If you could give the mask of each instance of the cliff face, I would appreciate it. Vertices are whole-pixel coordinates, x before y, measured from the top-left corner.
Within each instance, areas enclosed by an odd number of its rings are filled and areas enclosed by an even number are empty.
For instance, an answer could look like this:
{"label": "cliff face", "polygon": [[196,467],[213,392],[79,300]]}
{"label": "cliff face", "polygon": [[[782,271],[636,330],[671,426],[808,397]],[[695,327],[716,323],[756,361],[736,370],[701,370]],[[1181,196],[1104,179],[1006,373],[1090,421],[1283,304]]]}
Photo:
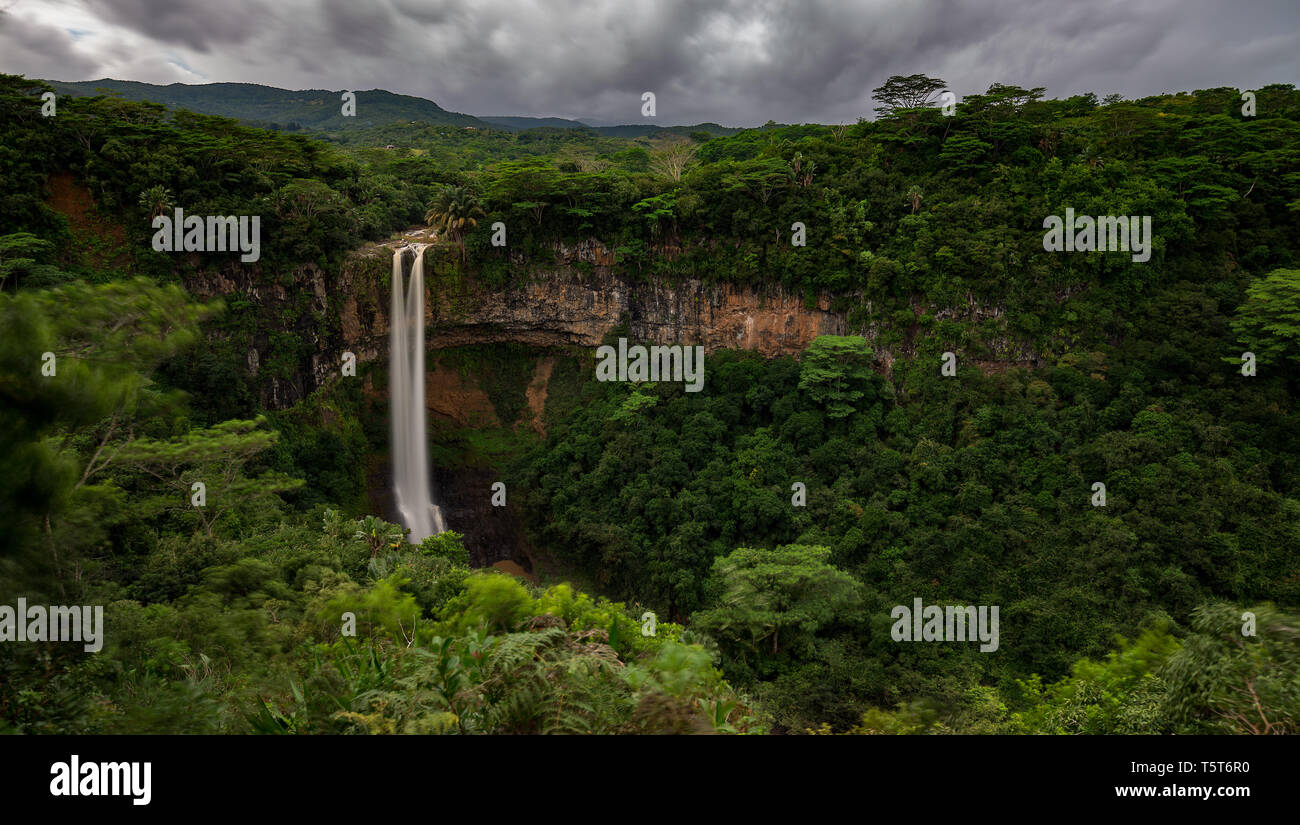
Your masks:
{"label": "cliff face", "polygon": [[[819,335],[864,334],[876,347],[887,374],[895,357],[913,351],[914,328],[897,348],[878,346],[878,325],[853,330],[844,313],[831,308],[830,296],[822,295],[809,307],[802,295],[778,286],[760,286],[633,278],[615,266],[612,250],[591,239],[572,246],[556,245],[554,264],[534,271],[532,278],[504,289],[489,287],[440,261],[441,249],[426,250],[426,339],[430,351],[478,344],[517,343],[541,349],[566,346],[595,347],[625,319],[632,343],[702,345],[706,350],[745,349],[772,356],[799,354]],[[272,281],[256,269],[232,265],[186,284],[199,297],[243,293],[261,313],[248,353],[248,368],[259,377],[263,404],[276,409],[298,402],[339,371],[345,351],[354,353],[359,364],[387,359],[392,256],[395,249],[406,247],[404,262],[408,274],[415,256],[406,239],[370,246],[351,252],[336,276],[308,263]],[[969,361],[988,371],[1038,363],[1035,353],[1010,337],[990,342],[991,359]],[[979,306],[972,300],[969,306],[931,309],[937,319],[1000,320],[1000,308]],[[277,357],[277,371],[264,370],[276,333],[292,333],[302,343],[294,358]],[[545,380],[529,398],[545,398]],[[408,240],[422,243],[431,239],[413,232]],[[284,369],[285,360],[297,362],[296,368]],[[918,316],[928,310],[917,305]]]}
{"label": "cliff face", "polygon": [[[206,270],[185,279],[185,286],[196,297],[203,300],[219,297],[228,299],[236,295],[249,302],[258,319],[252,327],[246,353],[246,364],[257,380],[263,405],[272,409],[284,409],[304,399],[330,376],[339,374],[341,354],[347,349],[329,322],[334,301],[330,298],[341,287],[316,264],[300,265],[286,276],[274,281],[258,268],[229,264],[218,270]],[[287,335],[293,337],[299,344],[290,364],[268,369],[266,365],[273,359],[276,339]]]}
{"label": "cliff face", "polygon": [[[640,343],[702,345],[708,351],[724,348],[746,348],[770,356],[799,353],[819,334],[846,334],[844,314],[831,311],[829,297],[822,297],[814,308],[806,308],[803,297],[778,287],[767,289],[687,280],[676,283],[653,281],[634,282],[614,270],[612,252],[592,241],[578,246],[557,248],[557,264],[529,282],[502,290],[488,289],[468,278],[439,279],[428,274],[432,251],[426,252],[428,344],[433,349],[488,343],[512,342],[541,347],[568,345],[595,347],[625,317],[629,323],[628,339]],[[373,279],[350,278],[348,273],[373,272],[378,265],[375,258],[391,261],[391,247],[378,247],[359,252],[345,269],[346,288],[340,317],[344,342],[363,360],[383,357],[387,350],[388,287]]]}

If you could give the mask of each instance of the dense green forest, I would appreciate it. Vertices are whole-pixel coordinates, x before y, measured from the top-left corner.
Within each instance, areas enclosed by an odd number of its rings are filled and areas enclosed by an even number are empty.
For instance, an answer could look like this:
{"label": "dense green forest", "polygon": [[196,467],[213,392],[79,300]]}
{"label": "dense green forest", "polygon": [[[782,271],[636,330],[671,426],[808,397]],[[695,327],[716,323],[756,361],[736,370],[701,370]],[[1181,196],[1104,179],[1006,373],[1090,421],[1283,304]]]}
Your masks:
{"label": "dense green forest", "polygon": [[[1239,90],[1223,88],[1142,99],[1045,98],[1044,91],[997,84],[954,110],[905,105],[910,78],[893,78],[876,98],[901,102],[853,125],[776,125],[721,135],[704,128],[623,137],[580,129],[474,130],[434,123],[390,123],[333,134],[278,131],[117,97],[59,97],[56,117],[41,116],[43,82],[4,74],[0,91],[0,603],[104,604],[107,629],[102,652],[56,643],[0,644],[0,729],[16,732],[181,732],[1274,733],[1300,730],[1300,91],[1283,84],[1257,90],[1258,114],[1243,117]],[[845,313],[854,335],[818,337],[798,358],[710,352],[705,387],[596,382],[590,351],[559,352],[564,387],[545,438],[517,440],[493,458],[550,573],[542,585],[471,566],[457,531],[412,544],[366,505],[366,461],[387,448],[385,411],[350,381],[332,380],[290,408],[267,406],[245,356],[255,336],[269,337],[270,369],[299,370],[338,329],[339,296],[268,319],[244,292],[199,302],[182,285],[228,273],[228,257],[153,252],[151,219],[181,205],[192,214],[261,215],[262,259],[245,267],[257,288],[294,287],[293,272],[309,263],[336,278],[349,250],[426,222],[442,229],[434,266],[504,291],[553,267],[557,247],[594,237],[610,248],[627,279],[784,286]],[[1043,251],[1043,218],[1070,210],[1086,215],[1151,215],[1154,235],[1149,262],[1122,252],[1058,255]],[[892,607],[924,603],[1001,606],[1001,646],[897,643]],[[59,195],[68,176],[95,204],[73,219]],[[492,246],[490,224],[509,227],[508,248]],[[194,481],[206,483],[207,507],[190,506]],[[656,635],[642,635],[646,611],[658,615]]]}

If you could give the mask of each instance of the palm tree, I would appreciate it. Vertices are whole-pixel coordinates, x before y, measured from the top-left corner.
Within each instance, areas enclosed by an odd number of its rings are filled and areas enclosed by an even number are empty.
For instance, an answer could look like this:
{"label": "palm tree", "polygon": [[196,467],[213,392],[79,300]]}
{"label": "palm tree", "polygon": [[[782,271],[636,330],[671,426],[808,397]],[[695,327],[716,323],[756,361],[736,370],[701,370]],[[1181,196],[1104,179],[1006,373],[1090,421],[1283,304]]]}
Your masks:
{"label": "palm tree", "polygon": [[173,196],[169,189],[160,185],[156,185],[143,190],[139,197],[139,205],[143,208],[148,209],[150,213],[150,220],[166,213],[171,210]]}
{"label": "palm tree", "polygon": [[913,215],[917,212],[924,197],[924,193],[919,185],[913,185],[909,190],[906,196],[911,203]]}
{"label": "palm tree", "polygon": [[796,151],[787,168],[787,175],[792,182],[803,188],[807,188],[811,185],[817,166],[815,162],[804,158],[801,152]]}
{"label": "palm tree", "polygon": [[425,220],[427,224],[441,235],[445,234],[459,246],[463,262],[466,258],[464,236],[467,231],[477,226],[478,217],[486,214],[475,194],[466,187],[456,186],[447,186],[440,190],[429,205]]}
{"label": "palm tree", "polygon": [[386,522],[374,516],[368,516],[358,521],[358,528],[354,535],[354,539],[365,541],[370,551],[370,555],[373,560],[380,549],[386,546],[391,547],[399,547],[403,537],[403,531],[400,526]]}

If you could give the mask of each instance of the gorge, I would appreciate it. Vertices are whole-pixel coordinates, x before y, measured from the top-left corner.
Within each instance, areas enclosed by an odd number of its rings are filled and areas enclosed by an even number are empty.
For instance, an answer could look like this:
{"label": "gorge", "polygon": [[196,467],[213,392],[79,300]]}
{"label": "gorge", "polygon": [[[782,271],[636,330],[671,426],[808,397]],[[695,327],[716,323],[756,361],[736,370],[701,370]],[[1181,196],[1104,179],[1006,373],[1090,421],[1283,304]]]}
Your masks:
{"label": "gorge", "polygon": [[[186,284],[197,296],[235,299],[261,321],[243,351],[262,403],[269,409],[287,409],[337,380],[342,353],[353,352],[371,416],[385,420],[390,461],[377,454],[365,474],[370,507],[412,529],[412,539],[435,532],[435,512],[463,537],[475,566],[513,559],[528,568],[531,552],[512,508],[488,507],[488,488],[498,476],[495,459],[466,449],[466,434],[531,432],[544,438],[555,410],[576,403],[574,379],[596,375],[596,351],[613,333],[647,345],[695,344],[705,351],[751,350],[767,357],[799,354],[819,335],[866,334],[887,370],[895,357],[907,356],[911,341],[890,345],[881,334],[891,330],[857,324],[825,294],[809,296],[777,284],[744,284],[638,276],[616,263],[613,249],[596,239],[557,244],[545,263],[520,262],[519,279],[502,290],[486,284],[476,273],[450,264],[424,229],[410,229],[385,242],[365,245],[349,252],[336,274],[311,263],[302,264],[281,281],[267,280],[254,268],[230,265],[208,270]],[[418,528],[402,502],[426,499],[425,494],[393,483],[413,468],[404,465],[412,449],[399,445],[399,432],[417,433],[426,430],[434,460],[423,470],[437,496],[424,527]],[[1032,363],[1038,356],[1019,341],[989,341],[997,366]],[[935,316],[1002,321],[1001,308],[974,305],[931,309]],[[293,331],[304,343],[297,353],[277,354],[275,328]],[[495,377],[483,369],[483,359],[500,362]],[[425,362],[418,377],[410,371],[417,356]]]}

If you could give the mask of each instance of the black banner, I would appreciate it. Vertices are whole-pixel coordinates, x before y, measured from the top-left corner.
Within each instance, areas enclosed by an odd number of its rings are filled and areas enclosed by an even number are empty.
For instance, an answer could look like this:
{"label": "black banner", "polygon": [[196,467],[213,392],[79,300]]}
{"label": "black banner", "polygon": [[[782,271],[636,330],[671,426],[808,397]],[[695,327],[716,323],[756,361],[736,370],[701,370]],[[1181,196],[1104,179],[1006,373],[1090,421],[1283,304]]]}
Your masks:
{"label": "black banner", "polygon": [[1043,812],[1045,805],[1072,810],[1141,808],[1148,811],[1170,804],[1176,816],[1192,808],[1220,812],[1258,803],[1282,805],[1295,780],[1296,750],[1289,737],[1228,738],[934,737],[708,737],[691,741],[674,737],[11,737],[0,739],[0,766],[7,805],[70,815],[230,814],[286,811],[338,815],[418,802],[432,815],[460,811],[466,802],[496,817],[503,807],[533,807],[554,796],[617,806],[648,794],[671,807],[673,794],[690,795],[690,808],[741,812],[777,793],[869,799],[883,793],[899,805],[934,811],[987,809],[990,803],[1013,812]]}

